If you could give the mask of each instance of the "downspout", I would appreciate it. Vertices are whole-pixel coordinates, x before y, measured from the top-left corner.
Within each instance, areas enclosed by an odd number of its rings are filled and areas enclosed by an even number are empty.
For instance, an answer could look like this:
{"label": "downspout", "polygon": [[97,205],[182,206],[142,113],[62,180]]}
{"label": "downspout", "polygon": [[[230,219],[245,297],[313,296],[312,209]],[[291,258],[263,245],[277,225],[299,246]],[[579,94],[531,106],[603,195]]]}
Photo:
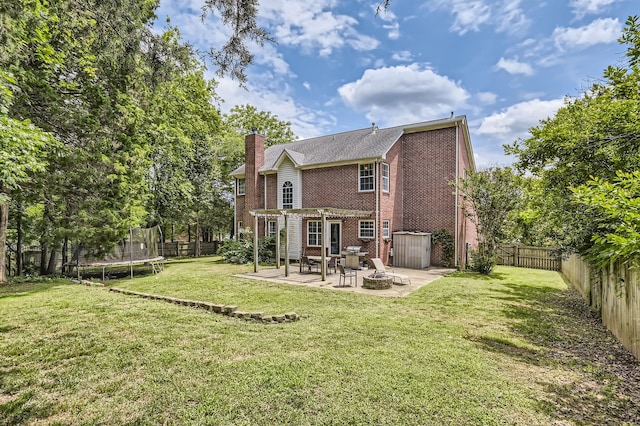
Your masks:
{"label": "downspout", "polygon": [[237,240],[238,238],[237,221],[237,194],[238,190],[237,187],[238,183],[237,178],[234,178],[235,183],[234,186],[234,200],[233,221],[233,228],[234,232],[233,239]]}
{"label": "downspout", "polygon": [[[267,175],[263,175],[264,183],[264,200],[263,209],[267,209]],[[269,233],[268,226],[268,218],[269,217],[265,216],[264,221],[264,236],[268,238],[268,231]]]}
{"label": "downspout", "polygon": [[455,162],[456,160],[455,169],[455,216],[454,245],[454,260],[456,267],[459,267],[458,252],[459,238],[458,234],[459,232],[458,228],[459,214],[458,210],[459,210],[459,150],[459,124],[460,123],[456,122],[456,130],[455,141],[456,145]]}
{"label": "downspout", "polygon": [[375,188],[376,208],[375,241],[375,257],[379,259],[379,243],[380,221],[380,195],[379,174],[379,170],[380,160],[376,160],[375,167]]}

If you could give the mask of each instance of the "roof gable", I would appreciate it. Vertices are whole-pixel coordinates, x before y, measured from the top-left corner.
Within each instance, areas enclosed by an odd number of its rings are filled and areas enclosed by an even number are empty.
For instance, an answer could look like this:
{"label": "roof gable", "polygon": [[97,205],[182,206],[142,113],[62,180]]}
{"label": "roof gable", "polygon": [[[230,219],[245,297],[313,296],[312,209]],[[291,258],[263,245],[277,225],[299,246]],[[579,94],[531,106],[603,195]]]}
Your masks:
{"label": "roof gable", "polygon": [[[445,119],[435,120],[381,129],[373,127],[291,142],[284,144],[273,145],[265,150],[264,164],[258,171],[264,173],[275,172],[285,157],[289,157],[297,168],[309,168],[342,163],[352,163],[376,159],[384,159],[387,153],[403,134],[449,127],[461,123],[466,127],[466,116],[458,116]],[[230,174],[236,176],[245,174],[244,164]]]}

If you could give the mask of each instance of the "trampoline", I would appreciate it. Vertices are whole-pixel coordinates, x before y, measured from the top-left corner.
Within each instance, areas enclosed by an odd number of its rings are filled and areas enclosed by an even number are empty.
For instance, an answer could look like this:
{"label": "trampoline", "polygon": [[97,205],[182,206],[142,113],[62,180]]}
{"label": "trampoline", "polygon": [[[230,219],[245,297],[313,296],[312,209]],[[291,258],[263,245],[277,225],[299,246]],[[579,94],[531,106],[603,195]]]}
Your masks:
{"label": "trampoline", "polygon": [[65,266],[76,267],[78,279],[81,279],[81,269],[88,268],[102,268],[102,281],[105,281],[106,270],[111,267],[126,266],[130,266],[130,277],[133,278],[134,270],[132,266],[142,264],[149,264],[154,275],[160,272],[164,269],[165,259],[163,253],[159,252],[160,242],[162,239],[162,234],[160,226],[149,228],[142,228],[130,229],[128,237],[115,244],[111,251],[102,257],[97,257],[91,256],[90,252],[84,248],[82,243],[76,244],[71,261],[65,264]]}

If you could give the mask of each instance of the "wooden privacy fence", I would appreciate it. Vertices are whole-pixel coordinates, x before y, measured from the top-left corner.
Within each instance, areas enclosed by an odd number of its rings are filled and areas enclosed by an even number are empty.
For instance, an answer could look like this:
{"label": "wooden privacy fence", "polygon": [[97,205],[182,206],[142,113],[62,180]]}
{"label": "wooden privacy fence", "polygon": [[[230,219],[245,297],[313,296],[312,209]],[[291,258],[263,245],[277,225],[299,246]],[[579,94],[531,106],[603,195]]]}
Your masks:
{"label": "wooden privacy fence", "polygon": [[539,247],[512,245],[500,245],[497,250],[496,263],[500,265],[557,271],[561,270],[561,257],[557,253],[557,249],[548,247]]}
{"label": "wooden privacy fence", "polygon": [[597,271],[591,268],[583,259],[576,255],[572,255],[562,261],[562,273],[582,295],[591,308],[599,313],[603,322],[622,344],[627,349],[636,357],[640,359],[640,271],[620,262],[612,262],[603,271]]}
{"label": "wooden privacy fence", "polygon": [[[195,252],[195,242],[169,242],[165,243],[161,243],[159,249],[162,254],[166,257],[194,256]],[[221,242],[217,241],[211,242],[200,242],[200,255],[212,255],[216,254]]]}

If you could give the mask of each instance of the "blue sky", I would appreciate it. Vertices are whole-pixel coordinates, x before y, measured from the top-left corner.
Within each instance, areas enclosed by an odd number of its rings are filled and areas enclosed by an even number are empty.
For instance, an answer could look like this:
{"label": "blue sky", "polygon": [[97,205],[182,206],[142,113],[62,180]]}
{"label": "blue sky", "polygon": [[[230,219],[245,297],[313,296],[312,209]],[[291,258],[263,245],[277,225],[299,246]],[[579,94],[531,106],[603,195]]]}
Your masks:
{"label": "blue sky", "polygon": [[[376,1],[346,0],[263,0],[260,5],[260,25],[268,30],[278,43],[251,47],[256,63],[247,69],[248,81],[246,90],[230,79],[216,77],[212,67],[208,76],[218,81],[217,93],[224,102],[219,105],[223,113],[236,105],[251,104],[291,122],[293,130],[300,139],[367,127],[373,122],[383,127],[447,117],[452,113],[467,115],[476,162],[479,167],[510,164],[513,160],[503,154],[502,145],[527,136],[527,130],[562,107],[564,96],[578,97],[599,78],[608,65],[623,64],[625,48],[617,43],[627,17],[639,13],[637,0],[437,0],[425,1],[393,0],[388,12],[375,16]],[[167,17],[180,29],[184,40],[203,50],[223,44],[228,32],[213,15],[200,20],[202,0],[161,0],[157,21],[163,23]]]}

